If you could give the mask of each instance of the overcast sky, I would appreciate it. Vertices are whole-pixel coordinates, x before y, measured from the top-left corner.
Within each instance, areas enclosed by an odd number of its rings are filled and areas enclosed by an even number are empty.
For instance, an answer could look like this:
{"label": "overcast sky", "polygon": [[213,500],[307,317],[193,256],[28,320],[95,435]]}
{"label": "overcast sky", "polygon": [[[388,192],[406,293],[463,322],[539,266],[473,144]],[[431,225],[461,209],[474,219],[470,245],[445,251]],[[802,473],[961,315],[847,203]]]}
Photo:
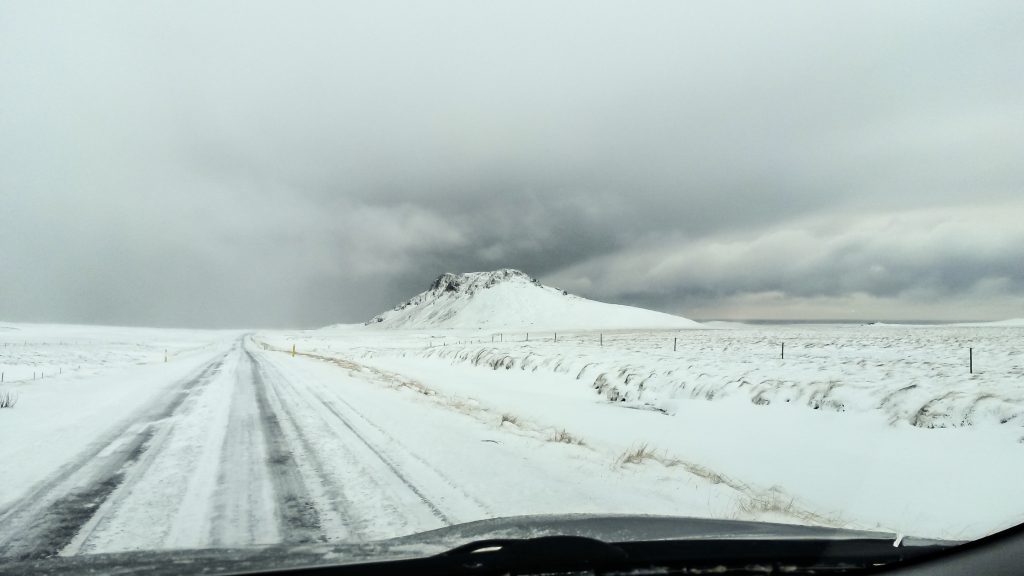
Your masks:
{"label": "overcast sky", "polygon": [[1024,317],[1024,2],[1012,1],[742,2],[209,2],[20,2],[0,1],[0,320],[212,327],[305,327],[364,320],[426,288],[437,274],[511,267],[587,297],[704,318],[991,319]]}

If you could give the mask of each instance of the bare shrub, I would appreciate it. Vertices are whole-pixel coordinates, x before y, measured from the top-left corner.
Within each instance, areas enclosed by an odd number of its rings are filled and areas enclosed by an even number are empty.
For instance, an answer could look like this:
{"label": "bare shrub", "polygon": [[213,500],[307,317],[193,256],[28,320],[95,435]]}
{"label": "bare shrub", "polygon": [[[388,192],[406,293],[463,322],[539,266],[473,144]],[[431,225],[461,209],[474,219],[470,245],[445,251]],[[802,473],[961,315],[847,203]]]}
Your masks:
{"label": "bare shrub", "polygon": [[16,404],[18,400],[18,396],[12,392],[0,392],[0,408],[13,408]]}

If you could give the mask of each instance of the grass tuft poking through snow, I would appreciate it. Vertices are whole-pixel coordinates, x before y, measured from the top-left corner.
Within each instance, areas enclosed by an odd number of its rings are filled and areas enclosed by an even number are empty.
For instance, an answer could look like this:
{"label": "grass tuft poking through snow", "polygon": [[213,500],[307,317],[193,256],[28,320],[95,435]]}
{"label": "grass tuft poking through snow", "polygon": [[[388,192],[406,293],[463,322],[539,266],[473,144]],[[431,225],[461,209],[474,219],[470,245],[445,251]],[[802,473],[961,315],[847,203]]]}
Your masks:
{"label": "grass tuft poking through snow", "polygon": [[[792,516],[801,516],[795,506],[795,498],[785,495],[779,487],[773,487],[769,489],[741,500],[739,509],[750,517],[754,517],[764,513],[775,513]],[[816,515],[803,513],[804,519],[812,521],[820,521]]]}
{"label": "grass tuft poking through snow", "polygon": [[621,467],[627,464],[642,464],[644,461],[655,458],[655,451],[645,443],[639,445],[626,451],[616,459],[616,466]]}
{"label": "grass tuft poking through snow", "polygon": [[501,415],[501,420],[498,426],[501,426],[507,423],[511,424],[518,427],[518,417],[506,413]]}
{"label": "grass tuft poking through snow", "polygon": [[569,433],[564,429],[559,429],[554,432],[550,438],[550,441],[575,445],[584,446],[585,444],[583,440]]}
{"label": "grass tuft poking through snow", "polygon": [[11,392],[4,392],[0,394],[0,408],[13,408],[16,404],[18,399],[17,395]]}

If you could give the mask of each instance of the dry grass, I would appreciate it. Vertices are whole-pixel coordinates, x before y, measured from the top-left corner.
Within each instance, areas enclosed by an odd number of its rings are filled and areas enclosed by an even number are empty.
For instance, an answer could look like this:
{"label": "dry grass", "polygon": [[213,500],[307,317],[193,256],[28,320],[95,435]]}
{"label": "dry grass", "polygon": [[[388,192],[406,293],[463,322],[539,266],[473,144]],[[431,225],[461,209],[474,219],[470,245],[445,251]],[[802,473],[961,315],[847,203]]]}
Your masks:
{"label": "dry grass", "polygon": [[627,464],[641,464],[647,460],[656,458],[655,451],[645,443],[643,443],[635,447],[629,449],[616,459],[616,465],[621,467]]}
{"label": "dry grass", "polygon": [[4,392],[0,394],[0,408],[13,408],[16,404],[18,400],[18,396],[12,392]]}
{"label": "dry grass", "polygon": [[508,423],[518,427],[518,417],[506,413],[501,415],[501,419],[499,425],[500,426],[505,425],[503,424]]}
{"label": "dry grass", "polygon": [[555,431],[549,439],[550,441],[555,442],[582,446],[585,445],[583,440],[569,433],[565,429],[561,429]]}
{"label": "dry grass", "polygon": [[787,497],[778,487],[774,487],[756,494],[748,494],[740,503],[739,510],[751,516],[756,516],[761,514],[771,512],[791,516],[796,516],[797,511],[794,503],[795,501],[793,497]]}

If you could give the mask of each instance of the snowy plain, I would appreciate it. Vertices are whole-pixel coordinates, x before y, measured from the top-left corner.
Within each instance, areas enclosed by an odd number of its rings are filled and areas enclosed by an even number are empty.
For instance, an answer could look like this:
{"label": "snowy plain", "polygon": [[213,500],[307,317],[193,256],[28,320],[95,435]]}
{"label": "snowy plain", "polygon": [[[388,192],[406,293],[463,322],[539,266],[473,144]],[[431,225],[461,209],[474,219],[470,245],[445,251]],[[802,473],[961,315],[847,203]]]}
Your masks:
{"label": "snowy plain", "polygon": [[[18,395],[17,406],[0,410],[0,509],[0,556],[19,558],[131,550],[258,545],[276,543],[371,541],[479,519],[528,514],[575,513],[655,514],[758,520],[885,530],[926,537],[969,539],[1024,521],[1024,421],[1024,328],[1009,326],[744,326],[709,329],[576,331],[557,333],[471,329],[396,330],[357,325],[306,331],[226,332],[2,324],[0,358],[6,376],[0,390]],[[974,348],[974,374],[969,374],[967,348]]]}
{"label": "snowy plain", "polygon": [[[317,358],[344,358],[391,374],[407,375],[455,407],[470,405],[483,420],[517,419],[516,427],[550,439],[563,431],[584,444],[575,450],[610,463],[606,476],[632,475],[637,489],[677,482],[697,491],[725,486],[732,489],[731,499],[695,508],[684,502],[664,501],[661,513],[815,523],[886,530],[939,538],[972,538],[1024,521],[1024,494],[1017,488],[1024,469],[1024,330],[1014,327],[801,325],[670,331],[494,332],[483,330],[374,331],[358,326],[262,336],[280,350],[292,346]],[[653,452],[638,465],[621,463],[622,456],[644,445]],[[628,499],[619,495],[605,503],[612,508]],[[974,374],[970,373],[968,348],[974,348]]]}

